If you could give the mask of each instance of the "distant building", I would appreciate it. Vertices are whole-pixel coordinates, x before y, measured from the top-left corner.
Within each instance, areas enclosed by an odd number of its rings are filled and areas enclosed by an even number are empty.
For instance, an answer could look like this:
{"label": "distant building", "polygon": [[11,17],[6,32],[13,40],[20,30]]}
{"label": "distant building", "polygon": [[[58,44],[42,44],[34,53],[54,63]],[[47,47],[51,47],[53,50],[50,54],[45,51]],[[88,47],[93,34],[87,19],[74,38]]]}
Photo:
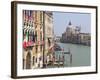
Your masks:
{"label": "distant building", "polygon": [[55,36],[54,39],[55,42],[61,42],[61,36]]}
{"label": "distant building", "polygon": [[90,33],[80,33],[79,37],[80,39],[80,41],[79,42],[84,45],[91,45],[91,39],[90,35],[91,37]]}
{"label": "distant building", "polygon": [[90,37],[90,33],[81,33],[81,27],[72,25],[72,24],[70,21],[66,29],[66,30],[62,35],[61,42],[66,43],[74,43],[79,44],[90,45],[91,40]]}

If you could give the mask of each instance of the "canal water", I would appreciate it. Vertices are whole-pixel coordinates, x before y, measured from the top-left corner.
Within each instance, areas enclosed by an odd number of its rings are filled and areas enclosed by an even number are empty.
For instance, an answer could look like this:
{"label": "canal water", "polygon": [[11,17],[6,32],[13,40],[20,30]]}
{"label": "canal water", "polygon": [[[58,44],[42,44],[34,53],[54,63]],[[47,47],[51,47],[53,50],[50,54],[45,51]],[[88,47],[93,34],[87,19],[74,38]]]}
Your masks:
{"label": "canal water", "polygon": [[64,43],[56,43],[60,45],[60,46],[63,50],[68,52],[70,50],[71,55],[72,53],[72,63],[70,63],[70,56],[68,54],[64,54],[56,52],[55,51],[55,55],[57,58],[60,54],[60,56],[64,55],[64,60],[65,58],[64,65],[66,67],[73,67],[86,66],[90,66],[91,64],[91,47],[89,46],[80,45],[76,44]]}

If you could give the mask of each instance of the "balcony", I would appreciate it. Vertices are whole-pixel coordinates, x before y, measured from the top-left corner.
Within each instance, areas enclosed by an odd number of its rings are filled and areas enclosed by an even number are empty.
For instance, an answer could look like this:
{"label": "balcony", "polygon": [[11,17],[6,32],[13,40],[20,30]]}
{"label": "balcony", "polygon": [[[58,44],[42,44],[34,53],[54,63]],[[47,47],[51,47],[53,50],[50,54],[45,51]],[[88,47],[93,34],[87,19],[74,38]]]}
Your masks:
{"label": "balcony", "polygon": [[24,40],[23,45],[24,50],[25,49],[34,47],[34,42],[32,41],[25,42]]}
{"label": "balcony", "polygon": [[32,48],[36,45],[44,45],[44,41],[43,40],[41,41],[37,41],[35,42],[31,41],[25,42],[24,40],[23,45],[24,50],[25,49],[30,48]]}

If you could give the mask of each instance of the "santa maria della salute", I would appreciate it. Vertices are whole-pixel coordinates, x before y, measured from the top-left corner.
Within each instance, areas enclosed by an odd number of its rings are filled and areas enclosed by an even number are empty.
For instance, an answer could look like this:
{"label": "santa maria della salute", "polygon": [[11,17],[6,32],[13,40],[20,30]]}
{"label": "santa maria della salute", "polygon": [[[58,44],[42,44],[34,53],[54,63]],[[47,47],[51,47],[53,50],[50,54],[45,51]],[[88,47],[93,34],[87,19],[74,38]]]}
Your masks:
{"label": "santa maria della salute", "polygon": [[62,32],[62,36],[61,39],[60,39],[62,43],[69,43],[80,44],[90,46],[91,42],[91,37],[90,33],[82,33],[81,31],[81,27],[79,26],[74,26],[71,22],[71,20],[67,26],[66,30],[63,34]]}

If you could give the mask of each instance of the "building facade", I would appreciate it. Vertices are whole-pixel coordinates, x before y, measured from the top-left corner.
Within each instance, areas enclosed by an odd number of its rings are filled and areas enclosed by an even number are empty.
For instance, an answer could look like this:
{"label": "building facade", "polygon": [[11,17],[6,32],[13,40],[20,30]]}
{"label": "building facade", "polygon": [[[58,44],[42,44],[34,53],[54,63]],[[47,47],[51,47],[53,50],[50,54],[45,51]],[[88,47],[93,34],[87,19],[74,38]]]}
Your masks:
{"label": "building facade", "polygon": [[[53,29],[51,28],[53,28],[53,24],[52,21],[53,23],[52,13],[48,12],[38,11],[27,10],[23,10],[23,69],[31,69],[38,68],[42,68],[44,63],[44,58],[48,56],[46,56],[43,54],[47,54],[48,50],[52,44]],[[48,14],[50,13],[51,15]]]}
{"label": "building facade", "polygon": [[47,65],[50,60],[50,57],[51,59],[53,52],[52,54],[52,50],[54,45],[54,35],[53,22],[53,13],[51,12],[46,11],[44,15],[45,19],[45,56],[47,56],[45,59],[45,63],[47,63]]}

